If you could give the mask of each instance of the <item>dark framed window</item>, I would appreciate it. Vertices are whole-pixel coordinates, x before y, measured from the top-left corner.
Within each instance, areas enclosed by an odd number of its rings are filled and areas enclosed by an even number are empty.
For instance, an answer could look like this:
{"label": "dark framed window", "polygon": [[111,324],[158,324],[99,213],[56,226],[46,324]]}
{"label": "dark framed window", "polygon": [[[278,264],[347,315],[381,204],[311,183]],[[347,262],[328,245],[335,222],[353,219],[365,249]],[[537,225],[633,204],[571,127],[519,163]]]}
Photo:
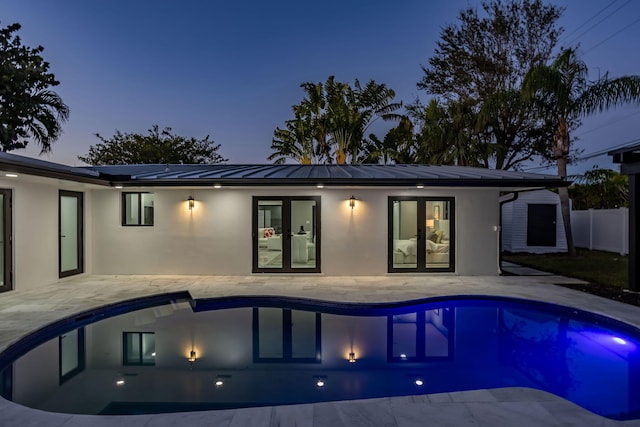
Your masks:
{"label": "dark framed window", "polygon": [[0,189],[0,250],[3,254],[0,258],[0,292],[7,291],[12,289],[12,191],[9,189]]}
{"label": "dark framed window", "polygon": [[155,366],[155,332],[123,332],[123,365],[140,365]]}
{"label": "dark framed window", "polygon": [[275,196],[254,196],[252,221],[253,259],[252,272],[257,273],[321,273],[321,198],[317,196],[293,196],[289,197]]}
{"label": "dark framed window", "polygon": [[321,314],[308,311],[262,307],[253,309],[253,355],[254,363],[321,363]]}
{"label": "dark framed window", "polygon": [[436,309],[396,314],[388,316],[387,329],[387,358],[389,362],[420,362],[452,359],[454,352],[454,317],[452,308],[443,307]]}
{"label": "dark framed window", "polygon": [[388,272],[455,272],[455,199],[451,197],[418,197],[390,196],[388,200]]}
{"label": "dark framed window", "polygon": [[147,192],[122,192],[122,226],[154,226],[154,194]]}
{"label": "dark framed window", "polygon": [[63,334],[59,336],[59,384],[63,383],[84,370],[86,357],[85,344],[85,329],[82,327]]}
{"label": "dark framed window", "polygon": [[81,192],[76,192],[63,190],[59,190],[59,256],[59,277],[61,278],[83,273],[84,269],[84,210],[83,206],[84,194]]}

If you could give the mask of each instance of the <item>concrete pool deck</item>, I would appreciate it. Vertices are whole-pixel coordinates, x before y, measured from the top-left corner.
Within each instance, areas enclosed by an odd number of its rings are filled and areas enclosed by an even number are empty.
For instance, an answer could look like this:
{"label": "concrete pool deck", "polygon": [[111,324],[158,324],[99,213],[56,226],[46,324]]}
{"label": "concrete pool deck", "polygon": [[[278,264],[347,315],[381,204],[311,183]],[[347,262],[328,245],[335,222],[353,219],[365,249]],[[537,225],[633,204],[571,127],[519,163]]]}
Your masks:
{"label": "concrete pool deck", "polygon": [[[580,281],[555,275],[483,277],[390,275],[377,277],[332,277],[317,275],[291,276],[279,275],[225,276],[105,276],[87,275],[68,279],[34,290],[11,291],[0,295],[0,351],[27,334],[55,321],[89,309],[124,300],[169,292],[188,291],[195,298],[247,295],[270,295],[299,297],[340,302],[380,302],[401,301],[445,295],[497,295],[546,301],[602,314],[640,327],[640,308],[554,285]],[[619,422],[600,417],[565,400],[541,391],[524,388],[506,388],[392,398],[231,410],[128,416],[94,416],[48,413],[27,408],[0,398],[0,427],[45,426],[195,426],[306,426],[310,427],[369,426],[513,426],[610,426],[619,425],[640,426],[640,420]]]}

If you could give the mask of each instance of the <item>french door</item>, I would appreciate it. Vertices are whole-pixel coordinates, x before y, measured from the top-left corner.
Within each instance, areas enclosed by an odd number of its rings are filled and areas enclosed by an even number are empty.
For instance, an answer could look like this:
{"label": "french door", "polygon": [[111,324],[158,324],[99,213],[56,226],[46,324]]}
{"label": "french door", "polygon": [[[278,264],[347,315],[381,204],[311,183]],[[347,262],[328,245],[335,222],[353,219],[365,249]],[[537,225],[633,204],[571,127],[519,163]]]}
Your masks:
{"label": "french door", "polygon": [[455,272],[455,203],[454,198],[412,197],[392,197],[388,200],[388,272]]}
{"label": "french door", "polygon": [[12,289],[12,207],[11,190],[7,189],[0,189],[0,251],[2,252],[0,260],[0,292],[7,291]]}
{"label": "french door", "polygon": [[305,196],[295,197],[253,197],[253,223],[252,227],[253,251],[253,273],[276,272],[320,272],[320,231],[320,197],[314,196]]}
{"label": "french door", "polygon": [[84,268],[83,203],[83,193],[61,190],[59,192],[59,276],[60,278],[82,273]]}

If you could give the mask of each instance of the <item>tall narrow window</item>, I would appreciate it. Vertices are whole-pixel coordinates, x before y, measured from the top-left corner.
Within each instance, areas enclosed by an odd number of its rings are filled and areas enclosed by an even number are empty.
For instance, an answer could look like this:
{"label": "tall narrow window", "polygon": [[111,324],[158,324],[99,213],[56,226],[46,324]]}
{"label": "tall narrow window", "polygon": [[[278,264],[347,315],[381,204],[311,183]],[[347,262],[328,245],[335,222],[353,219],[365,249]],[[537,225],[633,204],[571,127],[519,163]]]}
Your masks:
{"label": "tall narrow window", "polygon": [[61,190],[59,192],[59,278],[66,277],[84,272],[84,234],[83,193]]}
{"label": "tall narrow window", "polygon": [[155,365],[155,333],[151,332],[123,332],[123,365]]}
{"label": "tall narrow window", "polygon": [[153,226],[154,222],[154,197],[153,193],[139,192],[122,192],[122,226]]}

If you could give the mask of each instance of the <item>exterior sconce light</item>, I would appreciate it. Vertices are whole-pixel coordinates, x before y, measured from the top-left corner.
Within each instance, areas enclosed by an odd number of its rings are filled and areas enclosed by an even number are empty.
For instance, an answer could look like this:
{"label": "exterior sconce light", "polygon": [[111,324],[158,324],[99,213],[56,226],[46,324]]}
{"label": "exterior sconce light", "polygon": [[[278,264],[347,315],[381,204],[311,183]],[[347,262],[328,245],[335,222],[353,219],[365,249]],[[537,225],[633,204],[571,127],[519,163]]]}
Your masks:
{"label": "exterior sconce light", "polygon": [[349,199],[349,205],[352,210],[355,206],[356,202],[357,199],[352,195]]}
{"label": "exterior sconce light", "polygon": [[195,204],[195,200],[193,196],[189,196],[187,199],[188,205],[189,210],[193,210]]}
{"label": "exterior sconce light", "polygon": [[355,354],[354,352],[350,352],[348,356],[348,359],[349,363],[355,363],[356,361]]}
{"label": "exterior sconce light", "polygon": [[188,362],[192,365],[197,359],[195,350],[191,350],[189,357],[187,359]]}

